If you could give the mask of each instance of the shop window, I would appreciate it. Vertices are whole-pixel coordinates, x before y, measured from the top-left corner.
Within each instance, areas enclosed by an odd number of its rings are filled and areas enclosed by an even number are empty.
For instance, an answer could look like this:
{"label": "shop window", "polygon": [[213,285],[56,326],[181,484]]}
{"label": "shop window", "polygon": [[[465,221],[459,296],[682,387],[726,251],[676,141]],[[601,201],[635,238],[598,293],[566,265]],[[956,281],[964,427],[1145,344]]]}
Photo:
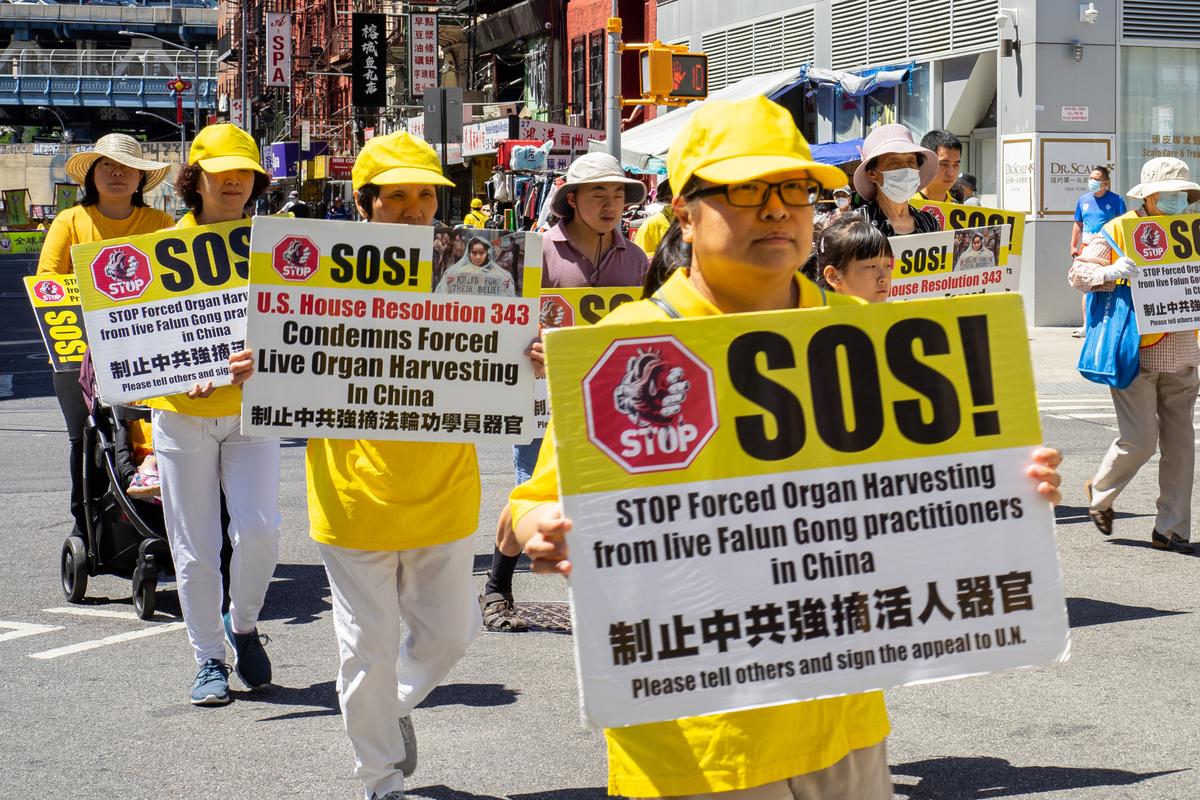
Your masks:
{"label": "shop window", "polygon": [[876,90],[864,98],[864,136],[872,130],[882,125],[892,124],[896,122],[896,98],[897,90],[894,86]]}
{"label": "shop window", "polygon": [[586,120],[587,104],[586,53],[586,39],[583,35],[572,40],[571,47],[571,101],[573,105],[573,113],[577,114]]}
{"label": "shop window", "polygon": [[589,35],[589,52],[588,65],[589,79],[588,102],[588,127],[595,130],[600,130],[604,128],[605,98],[605,57],[604,50],[605,34],[603,30],[596,30]]}
{"label": "shop window", "polygon": [[1121,159],[1113,179],[1114,188],[1127,189],[1138,182],[1142,164],[1151,158],[1165,156],[1183,159],[1188,165],[1194,180],[1200,173],[1200,107],[1196,102],[1196,88],[1200,83],[1200,50],[1162,47],[1124,47],[1122,53],[1122,71],[1121,84],[1123,92],[1117,149]]}
{"label": "shop window", "polygon": [[933,127],[929,64],[923,64],[914,68],[910,75],[910,81],[898,86],[898,110],[899,122],[909,128],[915,141],[919,141]]}

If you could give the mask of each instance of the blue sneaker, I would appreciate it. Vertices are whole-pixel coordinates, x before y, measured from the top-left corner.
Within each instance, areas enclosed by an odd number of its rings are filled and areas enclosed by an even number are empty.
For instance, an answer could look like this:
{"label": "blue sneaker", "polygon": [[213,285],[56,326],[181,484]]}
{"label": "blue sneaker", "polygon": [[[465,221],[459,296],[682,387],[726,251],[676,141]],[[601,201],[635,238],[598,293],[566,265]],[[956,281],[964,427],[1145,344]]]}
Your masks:
{"label": "blue sneaker", "polygon": [[272,678],[271,663],[262,645],[270,640],[264,635],[260,635],[256,630],[245,635],[233,632],[230,613],[226,613],[223,618],[224,628],[227,641],[234,651],[234,667],[240,679],[251,689],[256,689],[270,684]]}
{"label": "blue sneaker", "polygon": [[198,671],[191,693],[191,704],[196,705],[224,705],[230,702],[228,679],[230,668],[222,662],[216,659],[209,659]]}

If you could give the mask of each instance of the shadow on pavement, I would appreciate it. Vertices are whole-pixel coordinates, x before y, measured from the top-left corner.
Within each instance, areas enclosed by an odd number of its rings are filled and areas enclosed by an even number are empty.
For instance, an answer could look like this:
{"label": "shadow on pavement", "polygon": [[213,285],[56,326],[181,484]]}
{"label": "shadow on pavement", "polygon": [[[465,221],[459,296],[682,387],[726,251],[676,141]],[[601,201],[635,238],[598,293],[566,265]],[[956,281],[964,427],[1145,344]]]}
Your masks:
{"label": "shadow on pavement", "polygon": [[1096,625],[1156,618],[1184,614],[1189,612],[1161,610],[1148,607],[1132,606],[1087,598],[1072,597],[1066,599],[1070,628],[1077,628]]}
{"label": "shadow on pavement", "polygon": [[457,683],[437,686],[418,707],[423,708],[457,705],[471,707],[493,707],[515,704],[519,692],[496,683],[483,683],[479,684]]}
{"label": "shadow on pavement", "polygon": [[1149,535],[1144,539],[1113,538],[1107,540],[1110,544],[1119,546],[1149,549],[1154,549],[1158,552],[1160,552],[1166,557],[1174,557],[1195,558],[1197,555],[1178,553],[1173,551],[1159,550],[1152,547]]}
{"label": "shadow on pavement", "polygon": [[335,715],[340,714],[336,690],[334,681],[330,680],[304,687],[273,685],[267,688],[254,691],[230,691],[236,701],[257,703],[263,705],[292,706],[306,706],[308,710],[291,712],[262,718],[260,722],[292,720]]}
{"label": "shadow on pavement", "polygon": [[[1060,524],[1091,523],[1087,506],[1079,506],[1059,505],[1054,508],[1056,522]],[[1117,511],[1114,515],[1114,520],[1131,519],[1150,517],[1154,514],[1138,514]],[[1097,530],[1097,536],[1102,536]]]}
{"label": "shadow on pavement", "polygon": [[264,620],[282,620],[287,625],[307,624],[316,621],[319,615],[331,609],[330,596],[326,572],[322,566],[309,564],[287,564],[279,563],[276,568],[260,618]]}
{"label": "shadow on pavement", "polygon": [[1114,769],[1041,766],[1018,767],[1003,759],[982,757],[947,757],[892,765],[892,774],[919,777],[921,782],[915,786],[895,785],[896,796],[916,800],[980,800],[1055,791],[1112,786],[1130,786],[1161,776],[1185,771],[1181,769],[1142,773]]}
{"label": "shadow on pavement", "polygon": [[[608,796],[606,790],[601,787],[589,788],[559,789],[554,791],[507,795],[507,800],[607,800]],[[491,795],[484,795],[451,789],[443,784],[419,788],[406,788],[406,794],[416,797],[429,798],[433,800],[505,800],[505,798]]]}

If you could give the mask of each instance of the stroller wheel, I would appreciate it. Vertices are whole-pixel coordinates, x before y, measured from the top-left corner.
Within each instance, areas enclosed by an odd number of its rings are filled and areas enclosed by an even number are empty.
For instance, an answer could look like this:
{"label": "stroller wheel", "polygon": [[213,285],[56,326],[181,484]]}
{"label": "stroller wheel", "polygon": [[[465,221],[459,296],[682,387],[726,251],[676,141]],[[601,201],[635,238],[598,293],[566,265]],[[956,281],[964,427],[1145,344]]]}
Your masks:
{"label": "stroller wheel", "polygon": [[88,576],[86,546],[82,538],[72,534],[65,539],[61,552],[60,564],[62,587],[67,601],[73,603],[79,603],[85,598]]}
{"label": "stroller wheel", "polygon": [[134,571],[132,586],[132,600],[135,612],[141,620],[149,620],[153,618],[156,604],[157,570],[151,566],[147,568],[139,567]]}

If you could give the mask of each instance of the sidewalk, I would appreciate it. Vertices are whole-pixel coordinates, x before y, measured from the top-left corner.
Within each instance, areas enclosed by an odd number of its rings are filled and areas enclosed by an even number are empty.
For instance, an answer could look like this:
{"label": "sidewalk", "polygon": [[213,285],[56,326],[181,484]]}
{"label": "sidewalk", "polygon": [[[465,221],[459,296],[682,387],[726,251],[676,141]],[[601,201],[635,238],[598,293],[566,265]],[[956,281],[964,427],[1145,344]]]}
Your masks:
{"label": "sidewalk", "polygon": [[1083,340],[1071,337],[1072,327],[1037,327],[1029,329],[1029,343],[1038,395],[1089,394],[1108,395],[1107,388],[1084,380],[1079,374],[1076,368]]}

